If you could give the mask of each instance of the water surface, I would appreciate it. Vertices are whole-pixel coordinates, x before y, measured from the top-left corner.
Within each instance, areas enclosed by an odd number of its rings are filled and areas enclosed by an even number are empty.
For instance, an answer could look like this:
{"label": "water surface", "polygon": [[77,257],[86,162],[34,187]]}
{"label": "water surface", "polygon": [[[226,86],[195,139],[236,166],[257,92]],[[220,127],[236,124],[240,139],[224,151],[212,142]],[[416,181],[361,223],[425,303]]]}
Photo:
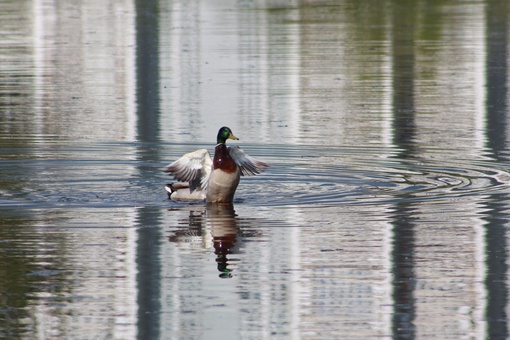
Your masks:
{"label": "water surface", "polygon": [[[0,4],[0,279],[0,337],[14,338],[125,339],[137,338],[242,339],[508,338],[508,237],[510,164],[507,93],[508,7],[504,2],[454,2],[386,1],[368,2],[348,1],[121,1],[60,4],[34,0],[21,4],[7,0]],[[232,206],[211,206],[168,201],[163,185],[171,180],[160,169],[183,154],[199,148],[213,149],[218,127],[230,125],[245,152],[272,165],[263,175],[242,179]]]}

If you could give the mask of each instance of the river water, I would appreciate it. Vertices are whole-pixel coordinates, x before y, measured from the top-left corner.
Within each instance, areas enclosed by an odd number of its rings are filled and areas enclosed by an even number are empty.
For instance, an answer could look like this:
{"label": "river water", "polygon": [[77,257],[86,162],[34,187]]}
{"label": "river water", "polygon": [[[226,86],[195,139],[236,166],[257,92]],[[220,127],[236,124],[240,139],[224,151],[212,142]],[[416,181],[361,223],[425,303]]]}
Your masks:
{"label": "river water", "polygon": [[[510,141],[508,106],[509,21],[510,7],[505,1],[302,1],[292,0],[184,1],[142,0],[100,1],[7,0],[0,3],[0,338],[85,339],[380,339],[504,339],[509,337]],[[247,153],[272,165],[263,175],[242,178],[232,207],[170,202],[163,185],[171,181],[160,169],[183,154],[201,148],[213,149],[218,128],[227,124],[241,140],[228,142],[242,147]]]}

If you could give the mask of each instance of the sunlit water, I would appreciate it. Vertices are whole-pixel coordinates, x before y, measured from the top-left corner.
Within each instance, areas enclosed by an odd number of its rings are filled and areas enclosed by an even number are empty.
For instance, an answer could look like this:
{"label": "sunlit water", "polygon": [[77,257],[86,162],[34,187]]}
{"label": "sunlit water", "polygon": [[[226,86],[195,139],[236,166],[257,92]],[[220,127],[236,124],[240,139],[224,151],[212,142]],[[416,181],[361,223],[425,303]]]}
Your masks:
{"label": "sunlit water", "polygon": [[[508,6],[504,3],[424,4],[417,2],[293,2],[134,2],[129,1],[77,4],[5,1],[0,4],[0,172],[0,337],[89,339],[108,338],[258,339],[487,338],[508,338],[508,233],[510,178],[507,95]],[[213,149],[217,130],[221,125],[230,125],[246,153],[272,164],[262,175],[242,178],[232,207],[168,201],[163,185],[172,180],[160,170],[183,154],[201,148]]]}

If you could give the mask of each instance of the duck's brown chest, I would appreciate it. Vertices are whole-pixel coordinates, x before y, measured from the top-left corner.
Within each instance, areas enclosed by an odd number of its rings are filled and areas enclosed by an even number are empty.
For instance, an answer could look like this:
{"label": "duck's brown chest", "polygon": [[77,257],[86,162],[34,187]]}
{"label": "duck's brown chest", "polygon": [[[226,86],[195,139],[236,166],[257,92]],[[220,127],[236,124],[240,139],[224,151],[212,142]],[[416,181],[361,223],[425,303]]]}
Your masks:
{"label": "duck's brown chest", "polygon": [[238,167],[231,157],[225,144],[220,144],[216,146],[215,151],[213,162],[213,169],[220,169],[227,173],[233,173],[237,171]]}

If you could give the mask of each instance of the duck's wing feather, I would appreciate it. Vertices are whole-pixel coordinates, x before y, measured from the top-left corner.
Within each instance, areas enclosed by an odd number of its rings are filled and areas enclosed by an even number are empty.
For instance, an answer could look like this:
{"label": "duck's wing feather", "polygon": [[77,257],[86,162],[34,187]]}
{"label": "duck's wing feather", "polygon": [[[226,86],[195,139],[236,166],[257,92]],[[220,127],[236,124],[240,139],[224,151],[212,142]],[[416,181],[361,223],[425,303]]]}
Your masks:
{"label": "duck's wing feather", "polygon": [[175,179],[182,182],[189,182],[190,192],[192,192],[196,189],[206,190],[212,169],[212,160],[209,153],[206,149],[199,149],[199,150],[192,152],[186,154],[172,163],[165,167],[164,171],[174,176]]}
{"label": "duck's wing feather", "polygon": [[266,163],[248,155],[241,149],[237,146],[230,146],[228,149],[231,157],[234,161],[239,167],[242,175],[254,175],[258,174],[262,172],[270,166]]}

